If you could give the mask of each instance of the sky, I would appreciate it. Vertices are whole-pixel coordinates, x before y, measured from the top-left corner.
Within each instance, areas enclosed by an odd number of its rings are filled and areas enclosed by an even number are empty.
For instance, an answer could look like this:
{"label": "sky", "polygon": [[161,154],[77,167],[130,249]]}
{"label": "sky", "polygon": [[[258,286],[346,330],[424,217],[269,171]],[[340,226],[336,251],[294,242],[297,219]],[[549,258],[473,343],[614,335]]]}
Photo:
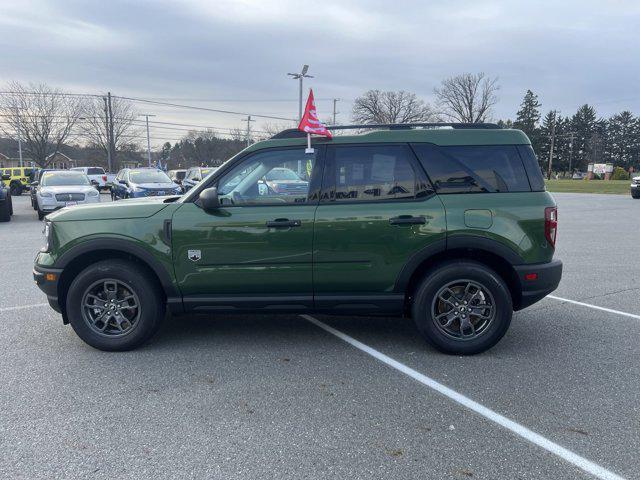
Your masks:
{"label": "sky", "polygon": [[[165,0],[148,1],[0,0],[0,89],[10,81],[45,83],[71,92],[121,95],[239,112],[296,118],[299,85],[285,74],[299,71],[304,63],[310,65],[306,88],[313,87],[320,118],[330,118],[334,98],[338,98],[338,123],[350,122],[353,99],[369,89],[406,90],[433,104],[433,91],[444,78],[466,72],[481,72],[499,79],[498,103],[494,108],[493,119],[514,118],[526,89],[536,92],[544,110],[559,109],[562,115],[572,115],[580,104],[592,103],[602,117],[627,109],[640,115],[640,0],[489,1],[475,0],[383,0],[326,1],[286,0]],[[137,103],[137,111],[157,115],[152,120],[227,128],[246,128],[245,116],[173,108]],[[160,129],[158,124],[152,129],[153,145],[180,138],[187,131]],[[266,120],[258,119],[251,127],[260,132]]]}

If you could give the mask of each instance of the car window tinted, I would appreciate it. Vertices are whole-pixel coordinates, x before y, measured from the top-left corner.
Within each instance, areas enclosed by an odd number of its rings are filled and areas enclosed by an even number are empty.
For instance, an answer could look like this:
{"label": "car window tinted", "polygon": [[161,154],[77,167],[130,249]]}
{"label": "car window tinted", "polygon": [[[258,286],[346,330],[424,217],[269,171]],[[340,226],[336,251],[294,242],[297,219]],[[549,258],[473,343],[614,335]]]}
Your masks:
{"label": "car window tinted", "polygon": [[433,192],[424,177],[415,173],[411,160],[413,154],[407,145],[393,145],[391,146],[350,146],[332,147],[327,150],[328,166],[325,175],[323,201],[352,201],[393,200],[412,199],[425,196]]}
{"label": "car window tinted", "polygon": [[545,186],[543,174],[533,149],[530,145],[521,145],[517,147],[523,162],[529,181],[532,191],[545,191]]}
{"label": "car window tinted", "polygon": [[87,176],[82,173],[60,172],[46,172],[42,178],[41,184],[43,187],[54,186],[79,185],[91,185],[91,184]]}
{"label": "car window tinted", "polygon": [[145,183],[171,183],[171,179],[162,171],[157,170],[131,170],[129,173],[129,178],[132,183],[142,184]]}
{"label": "car window tinted", "polygon": [[430,179],[438,193],[517,192],[522,192],[531,190],[524,167],[516,146],[438,146],[431,144],[414,144],[413,146]]}
{"label": "car window tinted", "polygon": [[[309,202],[309,180],[316,165],[316,154],[307,154],[301,149],[270,150],[254,154],[243,161],[222,177],[218,183],[218,191],[222,205],[302,204]],[[267,178],[274,169],[287,169],[297,172],[298,181],[268,180]]]}
{"label": "car window tinted", "polygon": [[87,170],[87,174],[90,175],[104,175],[105,172],[103,168],[95,167],[93,168],[88,168]]}

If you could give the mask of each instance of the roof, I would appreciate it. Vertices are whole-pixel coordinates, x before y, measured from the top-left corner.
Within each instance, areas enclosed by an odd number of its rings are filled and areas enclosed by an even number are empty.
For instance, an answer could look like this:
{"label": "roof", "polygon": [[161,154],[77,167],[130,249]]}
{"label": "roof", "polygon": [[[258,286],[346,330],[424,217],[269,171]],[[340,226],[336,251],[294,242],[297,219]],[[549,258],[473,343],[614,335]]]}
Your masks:
{"label": "roof", "polygon": [[[448,128],[431,128],[429,129],[401,129],[375,130],[360,134],[352,135],[336,135],[330,140],[324,137],[312,137],[312,145],[329,144],[346,144],[385,143],[389,142],[398,143],[431,143],[442,146],[481,145],[530,145],[530,140],[522,131],[514,129],[464,128],[460,129]],[[257,142],[249,147],[244,151],[250,151],[273,147],[292,146],[306,146],[306,137],[300,138],[278,138]]]}

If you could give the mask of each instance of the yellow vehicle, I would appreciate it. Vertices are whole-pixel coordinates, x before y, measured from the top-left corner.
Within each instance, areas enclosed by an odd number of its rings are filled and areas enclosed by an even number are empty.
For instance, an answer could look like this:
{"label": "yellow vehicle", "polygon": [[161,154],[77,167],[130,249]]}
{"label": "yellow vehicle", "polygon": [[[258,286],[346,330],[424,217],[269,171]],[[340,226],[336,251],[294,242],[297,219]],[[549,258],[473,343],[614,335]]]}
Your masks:
{"label": "yellow vehicle", "polygon": [[30,167],[16,167],[12,168],[0,168],[0,176],[10,175],[8,180],[3,180],[3,183],[10,188],[11,194],[13,196],[17,196],[21,195],[23,191],[30,189],[30,177],[34,171],[34,168]]}

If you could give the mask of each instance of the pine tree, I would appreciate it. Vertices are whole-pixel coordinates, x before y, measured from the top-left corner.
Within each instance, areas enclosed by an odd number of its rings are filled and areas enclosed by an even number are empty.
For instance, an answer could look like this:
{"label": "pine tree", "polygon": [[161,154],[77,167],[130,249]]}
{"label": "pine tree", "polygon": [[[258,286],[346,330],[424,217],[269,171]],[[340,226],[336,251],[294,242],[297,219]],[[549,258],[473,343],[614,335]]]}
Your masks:
{"label": "pine tree", "polygon": [[541,104],[538,100],[538,97],[531,90],[527,90],[516,116],[516,119],[512,127],[522,130],[529,138],[531,140],[534,151],[538,153],[541,146],[540,128],[539,124],[541,116],[540,111]]}
{"label": "pine tree", "polygon": [[596,130],[596,124],[597,118],[595,109],[587,104],[581,106],[571,120],[572,129],[575,135],[573,145],[573,164],[576,170],[586,171],[588,163],[593,160],[592,149],[595,145],[593,141],[592,136]]}
{"label": "pine tree", "polygon": [[606,133],[607,144],[606,157],[607,161],[611,162],[616,166],[623,167],[626,171],[631,166],[635,167],[639,161],[640,151],[640,119],[633,116],[631,112],[624,111],[608,119],[608,127]]}

